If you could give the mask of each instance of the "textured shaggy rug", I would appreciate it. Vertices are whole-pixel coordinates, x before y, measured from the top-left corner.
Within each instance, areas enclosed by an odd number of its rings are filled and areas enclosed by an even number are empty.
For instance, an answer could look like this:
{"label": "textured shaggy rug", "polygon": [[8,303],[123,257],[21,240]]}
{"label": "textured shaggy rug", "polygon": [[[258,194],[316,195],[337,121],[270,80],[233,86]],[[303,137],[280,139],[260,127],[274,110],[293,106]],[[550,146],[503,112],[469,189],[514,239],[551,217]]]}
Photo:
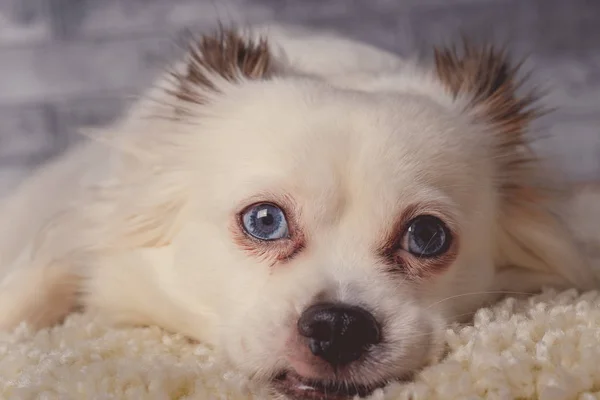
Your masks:
{"label": "textured shaggy rug", "polygon": [[[592,292],[582,294],[572,291],[560,293],[546,291],[540,295],[524,300],[508,299],[491,308],[479,310],[472,326],[458,326],[448,329],[446,336],[450,352],[444,361],[426,369],[410,384],[394,384],[373,394],[371,399],[536,399],[551,400],[574,399],[583,400],[600,399],[600,293]],[[228,399],[233,400],[266,398],[264,392],[253,390],[242,377],[215,362],[212,351],[205,346],[192,343],[180,336],[166,333],[156,327],[121,329],[108,329],[86,315],[73,315],[61,326],[35,333],[22,326],[13,333],[0,336],[0,399]]]}

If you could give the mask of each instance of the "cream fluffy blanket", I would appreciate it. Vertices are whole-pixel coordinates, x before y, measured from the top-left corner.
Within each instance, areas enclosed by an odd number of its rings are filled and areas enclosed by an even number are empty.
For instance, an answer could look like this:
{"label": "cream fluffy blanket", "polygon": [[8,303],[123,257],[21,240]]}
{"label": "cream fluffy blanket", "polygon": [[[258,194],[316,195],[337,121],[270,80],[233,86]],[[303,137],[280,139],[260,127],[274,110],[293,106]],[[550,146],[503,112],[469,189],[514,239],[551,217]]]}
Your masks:
{"label": "cream fluffy blanket", "polygon": [[[594,292],[579,295],[574,290],[561,293],[548,291],[526,300],[508,299],[491,308],[479,310],[472,326],[458,326],[448,329],[446,335],[450,353],[444,361],[426,369],[410,384],[394,384],[373,394],[372,399],[536,399],[551,400],[574,399],[582,400],[600,399],[600,293]],[[61,326],[35,333],[23,326],[11,334],[0,336],[0,397],[4,399],[226,399],[234,400],[266,398],[265,394],[252,389],[242,377],[216,362],[211,350],[205,346],[191,343],[181,336],[166,333],[158,328],[109,329],[85,315],[74,315]]]}

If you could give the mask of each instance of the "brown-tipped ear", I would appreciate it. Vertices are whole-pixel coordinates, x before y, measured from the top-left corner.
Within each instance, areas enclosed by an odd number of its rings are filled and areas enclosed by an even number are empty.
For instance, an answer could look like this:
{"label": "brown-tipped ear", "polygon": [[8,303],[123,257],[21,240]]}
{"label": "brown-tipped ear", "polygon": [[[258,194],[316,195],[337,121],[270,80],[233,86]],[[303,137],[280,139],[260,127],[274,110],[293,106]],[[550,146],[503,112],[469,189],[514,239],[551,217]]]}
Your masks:
{"label": "brown-tipped ear", "polygon": [[476,112],[478,116],[498,129],[500,133],[508,136],[517,137],[522,135],[523,131],[530,122],[539,115],[540,111],[535,105],[537,98],[532,92],[521,96],[516,92],[521,88],[523,81],[519,77],[520,64],[511,65],[506,52],[491,45],[484,45],[477,47],[465,40],[461,49],[453,48],[438,48],[434,50],[436,72],[441,81],[451,92],[456,97],[460,96],[468,99],[467,107]]}
{"label": "brown-tipped ear", "polygon": [[266,38],[255,40],[245,37],[232,30],[219,28],[216,33],[199,37],[190,43],[185,64],[181,70],[172,74],[176,81],[177,89],[172,92],[178,99],[187,102],[202,104],[206,102],[206,93],[219,91],[217,80],[221,79],[231,82],[238,82],[244,79],[256,80],[270,77],[272,73],[272,58]]}
{"label": "brown-tipped ear", "polygon": [[474,46],[465,40],[461,48],[435,48],[435,72],[442,83],[455,98],[460,98],[466,101],[466,111],[480,123],[490,128],[490,132],[496,136],[494,152],[494,157],[498,162],[497,169],[498,173],[497,182],[501,193],[507,200],[534,197],[539,195],[527,182],[529,167],[536,161],[527,144],[525,132],[529,123],[542,112],[536,105],[536,97],[533,93],[519,94],[523,81],[519,79],[520,64],[512,66],[509,61],[506,52],[491,45]]}

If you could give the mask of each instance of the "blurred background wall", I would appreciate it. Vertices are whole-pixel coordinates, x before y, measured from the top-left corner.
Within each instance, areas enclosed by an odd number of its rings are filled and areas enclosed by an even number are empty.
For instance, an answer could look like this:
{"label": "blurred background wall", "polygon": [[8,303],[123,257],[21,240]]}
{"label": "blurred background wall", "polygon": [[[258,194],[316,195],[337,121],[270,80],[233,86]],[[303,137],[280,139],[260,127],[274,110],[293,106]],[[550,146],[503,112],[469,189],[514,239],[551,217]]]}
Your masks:
{"label": "blurred background wall", "polygon": [[536,143],[547,156],[554,157],[571,177],[582,180],[600,178],[600,0],[0,0],[0,195],[27,173],[32,166],[63,149],[76,138],[78,127],[103,125],[115,118],[132,96],[149,83],[174,49],[173,42],[185,28],[208,29],[214,27],[217,19],[244,25],[268,21],[289,22],[317,27],[334,28],[349,35],[404,54],[428,54],[432,44],[449,42],[460,33],[510,44],[516,56],[530,55],[527,67],[535,71],[534,82],[550,92],[545,102],[558,110],[539,122],[535,129],[545,137]]}

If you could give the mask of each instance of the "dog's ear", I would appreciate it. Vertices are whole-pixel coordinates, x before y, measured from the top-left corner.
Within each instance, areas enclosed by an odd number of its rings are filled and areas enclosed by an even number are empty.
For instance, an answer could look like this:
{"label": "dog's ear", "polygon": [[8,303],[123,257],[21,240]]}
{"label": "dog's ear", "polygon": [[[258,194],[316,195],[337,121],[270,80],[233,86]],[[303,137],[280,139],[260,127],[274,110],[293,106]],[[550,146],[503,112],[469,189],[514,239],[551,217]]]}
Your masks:
{"label": "dog's ear", "polygon": [[540,163],[531,149],[526,138],[528,126],[542,112],[537,105],[537,96],[532,92],[522,93],[524,80],[519,78],[520,64],[511,65],[505,51],[489,45],[475,46],[464,41],[462,48],[435,49],[435,74],[444,86],[469,115],[493,137],[493,147],[491,156],[495,163],[495,181],[499,197],[499,212],[497,216],[497,262],[500,267],[518,268],[562,277],[566,284],[586,288],[591,287],[595,281],[571,236],[552,204],[560,194],[546,185],[549,180],[545,178],[540,179]]}
{"label": "dog's ear", "polygon": [[451,94],[456,99],[464,106],[464,112],[470,115],[493,135],[495,144],[492,156],[497,161],[496,180],[500,193],[509,201],[522,195],[531,196],[534,189],[528,185],[527,176],[531,166],[536,160],[527,143],[525,133],[530,122],[540,114],[541,110],[536,105],[537,98],[533,92],[519,94],[523,81],[518,79],[519,65],[512,66],[504,50],[497,49],[490,45],[474,46],[465,40],[461,49],[453,48],[434,49],[435,71],[439,79]]}
{"label": "dog's ear", "polygon": [[174,174],[172,165],[182,165],[181,159],[188,156],[192,159],[196,156],[189,154],[189,135],[178,133],[174,120],[185,124],[189,115],[197,111],[193,105],[205,105],[232,85],[236,85],[249,80],[261,80],[270,78],[274,71],[272,59],[266,39],[255,38],[220,27],[215,33],[190,40],[185,58],[159,79],[154,86],[134,104],[125,117],[108,130],[89,134],[95,139],[115,149],[118,155],[114,164],[114,174],[119,180],[115,185],[104,188],[96,196],[98,207],[98,224],[105,227],[112,239],[106,247],[159,247],[168,246],[181,223],[189,196],[189,186],[183,176],[187,172],[178,170]]}
{"label": "dog's ear", "polygon": [[221,28],[211,35],[204,35],[190,41],[186,58],[183,64],[171,72],[176,84],[174,89],[170,90],[171,94],[184,103],[204,104],[209,100],[209,96],[221,91],[220,86],[225,83],[238,83],[244,80],[255,80],[266,79],[272,76],[274,71],[272,58],[266,38],[253,39],[247,35],[243,35],[233,30]]}

